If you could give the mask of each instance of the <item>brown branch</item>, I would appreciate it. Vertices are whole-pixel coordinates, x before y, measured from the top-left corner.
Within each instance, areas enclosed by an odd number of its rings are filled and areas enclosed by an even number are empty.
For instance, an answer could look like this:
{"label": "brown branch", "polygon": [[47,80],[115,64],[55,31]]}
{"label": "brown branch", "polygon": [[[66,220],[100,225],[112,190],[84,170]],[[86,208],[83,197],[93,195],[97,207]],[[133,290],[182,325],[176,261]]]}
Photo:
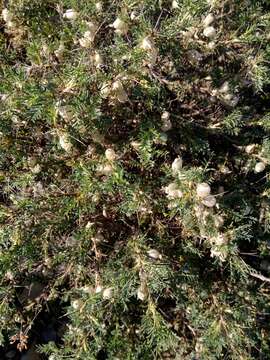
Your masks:
{"label": "brown branch", "polygon": [[266,282],[270,283],[270,278],[268,278],[260,274],[255,273],[251,272],[250,275],[265,282]]}

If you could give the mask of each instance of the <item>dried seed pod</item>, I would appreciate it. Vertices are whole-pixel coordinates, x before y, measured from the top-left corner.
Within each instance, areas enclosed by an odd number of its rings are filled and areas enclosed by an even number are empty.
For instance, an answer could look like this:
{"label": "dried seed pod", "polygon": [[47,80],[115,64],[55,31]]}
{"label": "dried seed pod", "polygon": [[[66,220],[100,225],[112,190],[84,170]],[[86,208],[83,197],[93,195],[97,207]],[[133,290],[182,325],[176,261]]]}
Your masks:
{"label": "dried seed pod", "polygon": [[151,64],[154,64],[156,61],[158,53],[158,51],[154,44],[152,40],[149,36],[148,36],[143,39],[141,44],[140,47],[142,49],[148,53],[148,56]]}
{"label": "dried seed pod", "polygon": [[69,9],[63,14],[63,18],[70,20],[76,20],[78,16],[78,13],[73,9]]}
{"label": "dried seed pod", "polygon": [[79,38],[79,43],[82,47],[87,48],[91,47],[92,43],[92,40],[84,36],[80,39]]}
{"label": "dried seed pod", "polygon": [[175,183],[170,183],[165,189],[165,191],[168,197],[171,198],[181,198],[183,195],[182,191],[178,189],[178,185]]}
{"label": "dried seed pod", "polygon": [[124,35],[127,34],[128,30],[128,27],[127,23],[122,20],[118,17],[113,23],[112,26],[115,30],[115,34],[116,33],[120,35]]}
{"label": "dried seed pod", "polygon": [[217,228],[218,228],[222,227],[224,223],[224,219],[223,216],[219,215],[218,215],[214,217],[214,223]]}
{"label": "dried seed pod", "polygon": [[172,3],[171,8],[174,9],[178,9],[179,7],[178,1],[177,0],[173,0]]}
{"label": "dried seed pod", "polygon": [[172,170],[174,174],[176,174],[180,172],[182,168],[183,164],[183,161],[181,157],[178,157],[173,161],[172,166]]}
{"label": "dried seed pod", "polygon": [[95,289],[95,293],[97,294],[102,292],[103,288],[101,285],[97,285]]}
{"label": "dried seed pod", "polygon": [[87,22],[87,27],[88,25],[89,30],[88,30],[84,33],[82,38],[80,39],[79,40],[80,45],[85,48],[88,48],[92,46],[94,39],[96,34],[97,28],[96,24],[92,22]]}
{"label": "dried seed pod", "polygon": [[68,134],[64,133],[61,133],[59,136],[59,143],[60,147],[66,151],[66,152],[70,152],[72,148],[72,145],[70,141],[69,142],[69,138]]}
{"label": "dried seed pod", "polygon": [[81,288],[82,291],[87,294],[92,294],[94,290],[93,287],[89,286],[85,286]]}
{"label": "dried seed pod", "polygon": [[92,241],[96,243],[100,243],[100,242],[104,241],[104,237],[99,231],[96,235],[91,238]]}
{"label": "dried seed pod", "polygon": [[95,6],[97,11],[100,12],[102,11],[103,7],[102,1],[101,3],[100,1],[96,3]]}
{"label": "dried seed pod", "polygon": [[231,93],[227,93],[219,99],[224,102],[223,103],[228,106],[233,107],[234,107],[238,104],[239,100],[239,97],[238,96]]}
{"label": "dried seed pod", "polygon": [[136,150],[140,150],[139,149],[141,145],[142,144],[138,141],[133,141],[130,143],[132,147]]}
{"label": "dried seed pod", "polygon": [[99,69],[102,67],[103,63],[103,59],[99,52],[95,51],[95,53],[93,57],[94,62],[95,66]]}
{"label": "dried seed pod", "polygon": [[215,19],[214,15],[211,13],[210,13],[204,18],[203,22],[203,26],[206,27],[207,27],[213,23]]}
{"label": "dried seed pod", "polygon": [[99,173],[103,175],[106,175],[107,176],[112,174],[113,172],[113,167],[109,164],[104,164],[106,165],[102,165],[98,166],[97,171]]}
{"label": "dried seed pod", "polygon": [[208,196],[209,194],[210,196],[211,191],[211,187],[206,183],[199,183],[197,186],[196,193],[197,191],[197,196],[201,198],[204,198]]}
{"label": "dried seed pod", "polygon": [[168,120],[170,117],[170,113],[168,111],[164,111],[161,116],[161,119],[164,120]]}
{"label": "dried seed pod", "polygon": [[212,247],[214,248],[211,248],[210,256],[212,257],[216,257],[220,259],[220,261],[224,262],[226,259],[228,255],[227,251],[223,250],[225,251],[221,251],[216,247]]}
{"label": "dried seed pod", "polygon": [[152,40],[149,36],[148,36],[143,39],[141,44],[141,48],[146,51],[151,51],[155,49],[155,46]]}
{"label": "dried seed pod", "polygon": [[31,170],[33,174],[37,174],[41,172],[41,168],[40,164],[36,164],[36,165],[30,168],[30,170]]}
{"label": "dried seed pod", "polygon": [[110,84],[108,83],[104,83],[101,88],[100,91],[101,96],[102,98],[106,98],[110,95],[111,89]]}
{"label": "dried seed pod", "polygon": [[2,11],[2,17],[5,22],[9,22],[12,21],[12,15],[10,11],[6,8],[5,7]]}
{"label": "dried seed pod", "polygon": [[202,204],[205,205],[205,206],[210,208],[215,206],[216,204],[216,199],[213,195],[210,195],[206,196],[206,197],[202,199]]}
{"label": "dried seed pod", "polygon": [[218,235],[218,236],[212,239],[214,243],[214,244],[219,246],[224,245],[228,243],[228,239],[226,235],[221,233],[219,234]]}
{"label": "dried seed pod", "polygon": [[78,299],[71,302],[73,303],[71,303],[72,307],[76,310],[78,310],[82,307],[83,303],[82,300]]}
{"label": "dried seed pod", "polygon": [[110,287],[105,289],[104,288],[102,296],[104,300],[108,300],[112,298],[113,296],[113,289],[114,288]]}
{"label": "dried seed pod", "polygon": [[116,160],[117,158],[117,156],[114,150],[110,148],[105,151],[105,156],[107,160],[112,161]]}
{"label": "dried seed pod", "polygon": [[137,19],[138,18],[138,14],[137,11],[132,11],[130,15],[130,19],[133,21]]}
{"label": "dried seed pod", "polygon": [[196,204],[194,207],[196,217],[199,219],[202,219],[204,215],[205,207],[201,204]]}
{"label": "dried seed pod", "polygon": [[165,132],[170,130],[172,128],[172,124],[169,118],[170,118],[170,113],[167,111],[166,111],[162,113],[161,117],[162,123],[161,130]]}
{"label": "dried seed pod", "polygon": [[251,145],[247,145],[245,148],[245,150],[247,154],[250,154],[254,153],[254,152],[256,148],[256,144],[249,144]]}
{"label": "dried seed pod", "polygon": [[60,44],[58,48],[58,49],[55,50],[54,53],[56,57],[60,60],[64,59],[63,58],[64,52],[65,52],[65,48],[64,44]]}
{"label": "dried seed pod", "polygon": [[255,173],[259,173],[264,171],[266,166],[265,165],[263,162],[259,162],[257,163],[256,164],[254,170]]}
{"label": "dried seed pod", "polygon": [[203,31],[204,36],[210,39],[212,39],[217,36],[215,35],[217,34],[215,28],[213,26],[210,26],[206,27]]}
{"label": "dried seed pod", "polygon": [[121,81],[119,80],[117,80],[113,82],[112,86],[112,90],[116,99],[120,102],[123,102],[121,103],[128,101],[128,97],[126,92]]}
{"label": "dried seed pod", "polygon": [[162,255],[155,249],[151,249],[147,251],[148,256],[153,259],[157,260],[158,259],[162,259]]}
{"label": "dried seed pod", "polygon": [[147,299],[148,295],[148,290],[146,284],[141,284],[137,290],[137,296],[139,300],[144,301]]}

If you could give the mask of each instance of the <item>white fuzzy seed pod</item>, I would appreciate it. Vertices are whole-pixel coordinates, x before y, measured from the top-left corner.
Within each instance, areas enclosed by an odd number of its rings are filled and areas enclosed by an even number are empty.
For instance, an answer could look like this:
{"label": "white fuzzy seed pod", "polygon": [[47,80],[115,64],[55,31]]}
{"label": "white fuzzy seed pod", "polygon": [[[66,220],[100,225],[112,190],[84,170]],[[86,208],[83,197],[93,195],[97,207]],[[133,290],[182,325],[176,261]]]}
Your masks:
{"label": "white fuzzy seed pod", "polygon": [[167,111],[166,111],[162,113],[161,117],[162,123],[161,130],[165,132],[169,131],[172,127],[172,124],[169,118],[170,118],[170,113]]}
{"label": "white fuzzy seed pod", "polygon": [[170,113],[168,111],[164,111],[161,116],[161,119],[164,120],[168,120],[170,117]]}
{"label": "white fuzzy seed pod", "polygon": [[196,217],[199,219],[203,218],[205,208],[204,207],[202,204],[196,204],[194,207]]}
{"label": "white fuzzy seed pod", "polygon": [[176,183],[171,183],[166,187],[165,188],[165,192],[168,196],[170,192],[176,190],[177,190],[178,186]]}
{"label": "white fuzzy seed pod", "polygon": [[254,153],[254,152],[256,148],[256,144],[249,144],[251,145],[247,145],[245,148],[245,150],[247,154],[250,154]]}
{"label": "white fuzzy seed pod", "polygon": [[163,132],[162,134],[161,132],[159,139],[156,143],[165,144],[168,140],[168,136],[167,134]]}
{"label": "white fuzzy seed pod", "polygon": [[82,291],[87,294],[92,294],[93,292],[93,288],[90,286],[85,286],[81,288]]}
{"label": "white fuzzy seed pod", "polygon": [[206,197],[202,199],[202,204],[206,206],[207,207],[211,208],[215,206],[216,204],[216,199],[213,195],[210,195],[206,196]]}
{"label": "white fuzzy seed pod", "polygon": [[97,11],[100,12],[102,11],[103,7],[103,6],[102,2],[97,2],[95,5]]}
{"label": "white fuzzy seed pod", "polygon": [[57,110],[59,114],[64,120],[69,121],[71,120],[73,115],[69,107],[65,106],[59,106],[58,105]]}
{"label": "white fuzzy seed pod", "polygon": [[228,239],[226,235],[220,233],[218,236],[213,239],[216,246],[217,245],[219,246],[224,245],[228,243]]}
{"label": "white fuzzy seed pod", "polygon": [[162,255],[155,249],[151,249],[147,251],[148,256],[153,259],[162,259]]}
{"label": "white fuzzy seed pod", "polygon": [[227,81],[225,81],[221,86],[219,89],[219,92],[223,94],[228,93],[230,90],[229,82]]}
{"label": "white fuzzy seed pod", "polygon": [[106,83],[104,83],[101,88],[100,91],[101,97],[103,98],[107,98],[109,95],[111,91],[111,89],[110,84]]}
{"label": "white fuzzy seed pod", "polygon": [[219,215],[218,215],[214,217],[214,223],[217,228],[219,228],[223,226],[224,224],[224,220],[223,216]]}
{"label": "white fuzzy seed pod", "polygon": [[7,8],[4,8],[2,11],[2,17],[5,22],[10,22],[12,19],[12,14],[10,12]]}
{"label": "white fuzzy seed pod", "polygon": [[130,15],[130,19],[133,21],[136,20],[136,19],[138,15],[136,11],[132,11]]}
{"label": "white fuzzy seed pod", "polygon": [[216,46],[216,42],[214,41],[210,41],[207,45],[208,49],[213,50]]}
{"label": "white fuzzy seed pod", "polygon": [[63,18],[70,20],[76,20],[78,16],[78,13],[73,9],[69,9],[63,14]]}
{"label": "white fuzzy seed pod", "polygon": [[84,33],[82,38],[80,39],[79,40],[80,45],[85,48],[87,48],[91,47],[95,37],[97,28],[96,24],[92,22],[87,22],[87,27],[88,25],[89,30],[88,30]]}
{"label": "white fuzzy seed pod", "polygon": [[174,9],[178,9],[179,7],[178,1],[177,0],[173,0],[172,3],[171,8]]}
{"label": "white fuzzy seed pod", "polygon": [[255,173],[260,173],[264,171],[266,166],[265,165],[263,162],[259,162],[257,163],[256,164],[254,170]]}
{"label": "white fuzzy seed pod", "polygon": [[97,30],[98,27],[97,26],[93,21],[88,21],[90,22],[86,22],[86,24],[88,27],[89,31],[91,34],[95,34]]}
{"label": "white fuzzy seed pod", "polygon": [[226,259],[228,254],[226,253],[228,252],[223,252],[219,251],[216,247],[214,247],[211,249],[210,256],[212,257],[216,257],[220,259],[220,261],[224,262]]}
{"label": "white fuzzy seed pod", "polygon": [[59,135],[59,143],[60,147],[66,151],[66,152],[70,152],[72,148],[72,145],[67,134],[63,133]]}
{"label": "white fuzzy seed pod", "polygon": [[95,203],[99,202],[100,198],[100,195],[98,194],[96,194],[92,196],[92,201]]}
{"label": "white fuzzy seed pod", "polygon": [[117,156],[114,150],[110,148],[105,151],[105,156],[107,160],[112,161],[116,160]]}
{"label": "white fuzzy seed pod", "polygon": [[103,292],[102,296],[104,300],[108,300],[112,298],[113,296],[113,288],[111,287],[109,288],[107,288],[103,290]]}
{"label": "white fuzzy seed pod", "polygon": [[95,53],[93,57],[94,63],[95,65],[98,69],[102,67],[103,63],[103,59],[99,52],[95,51]]}
{"label": "white fuzzy seed pod", "polygon": [[210,26],[206,27],[203,31],[204,36],[210,39],[212,39],[216,37],[216,31],[214,27],[213,26]]}
{"label": "white fuzzy seed pod", "polygon": [[197,195],[198,197],[203,198],[208,197],[206,196],[210,195],[211,191],[211,187],[206,183],[201,183],[197,185],[197,190],[196,188]]}
{"label": "white fuzzy seed pod", "polygon": [[63,59],[64,51],[65,53],[65,48],[64,44],[60,44],[58,48],[58,49],[55,50],[54,53],[56,57],[60,60]]}
{"label": "white fuzzy seed pod", "polygon": [[100,165],[97,169],[98,173],[103,174],[101,175],[105,175],[107,176],[112,174],[113,172],[113,167],[109,164],[105,164],[107,165]]}
{"label": "white fuzzy seed pod", "polygon": [[6,278],[11,281],[14,280],[14,275],[11,271],[7,271],[5,275]]}
{"label": "white fuzzy seed pod", "polygon": [[112,25],[115,30],[115,34],[116,33],[120,35],[124,35],[127,34],[128,30],[128,26],[127,23],[126,23],[118,17],[113,23]]}
{"label": "white fuzzy seed pod", "polygon": [[146,37],[142,40],[141,47],[143,50],[148,51],[152,51],[155,47],[153,43],[153,42],[149,36]]}
{"label": "white fuzzy seed pod", "polygon": [[226,104],[224,105],[227,105],[231,107],[235,107],[238,103],[239,101],[239,97],[231,93],[227,93],[223,96],[222,96],[221,100]]}
{"label": "white fuzzy seed pod", "polygon": [[82,306],[82,301],[78,299],[78,300],[71,301],[73,302],[71,304],[72,306],[75,310],[79,310]]}
{"label": "white fuzzy seed pod", "polygon": [[176,174],[180,172],[182,168],[183,164],[183,162],[181,157],[178,157],[173,161],[172,166],[172,170],[174,174]]}
{"label": "white fuzzy seed pod", "polygon": [[169,120],[164,120],[161,126],[161,130],[164,132],[166,132],[170,130],[171,130],[172,126],[172,124],[170,120],[168,119]]}
{"label": "white fuzzy seed pod", "polygon": [[113,82],[112,86],[112,90],[114,93],[115,97],[118,101],[123,103],[124,102],[128,101],[128,97],[126,92],[120,80],[117,80]]}
{"label": "white fuzzy seed pod", "polygon": [[7,28],[9,28],[10,29],[15,27],[17,25],[12,21],[8,21],[6,24]]}
{"label": "white fuzzy seed pod", "polygon": [[94,40],[95,32],[91,30],[89,30],[84,33],[84,38],[87,39],[92,42]]}
{"label": "white fuzzy seed pod", "polygon": [[41,172],[41,168],[40,164],[37,164],[31,168],[31,170],[33,174],[37,174]]}
{"label": "white fuzzy seed pod", "polygon": [[90,48],[92,44],[92,40],[89,39],[85,37],[83,37],[79,39],[79,43],[81,47],[86,48]]}
{"label": "white fuzzy seed pod", "polygon": [[213,23],[215,19],[213,14],[211,13],[210,13],[204,18],[203,22],[203,26],[206,27],[207,27]]}
{"label": "white fuzzy seed pod", "polygon": [[152,40],[149,36],[146,36],[142,41],[140,48],[147,52],[148,54],[149,59],[151,64],[154,64],[156,61],[158,55],[158,51],[155,46]]}
{"label": "white fuzzy seed pod", "polygon": [[182,191],[178,189],[178,185],[175,183],[171,183],[165,188],[165,192],[169,198],[175,199],[177,198],[181,198],[183,195]]}
{"label": "white fuzzy seed pod", "polygon": [[142,144],[138,141],[133,141],[130,143],[132,147],[136,150],[139,150],[141,145]]}
{"label": "white fuzzy seed pod", "polygon": [[101,285],[97,285],[95,289],[95,293],[97,294],[102,292],[103,288]]}
{"label": "white fuzzy seed pod", "polygon": [[148,292],[146,286],[141,285],[137,290],[137,298],[142,301],[145,301],[148,295]]}

